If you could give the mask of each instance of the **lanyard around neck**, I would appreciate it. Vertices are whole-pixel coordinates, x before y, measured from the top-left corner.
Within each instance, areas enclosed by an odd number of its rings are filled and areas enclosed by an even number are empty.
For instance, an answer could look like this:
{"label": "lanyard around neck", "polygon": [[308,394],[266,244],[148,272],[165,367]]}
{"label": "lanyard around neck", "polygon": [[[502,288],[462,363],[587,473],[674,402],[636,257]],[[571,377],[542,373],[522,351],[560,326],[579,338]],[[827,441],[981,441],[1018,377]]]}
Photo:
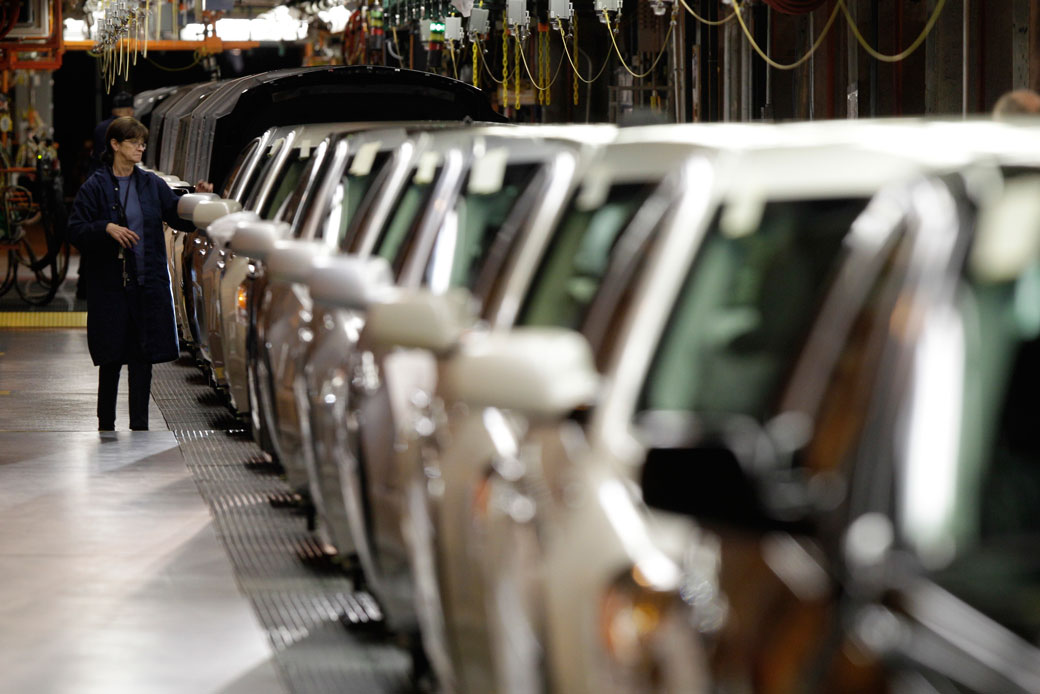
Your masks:
{"label": "lanyard around neck", "polygon": [[127,180],[126,190],[123,195],[123,199],[120,201],[120,186],[118,177],[111,171],[114,184],[114,191],[116,195],[116,202],[125,223],[129,223],[126,207],[129,197],[132,182],[133,170]]}

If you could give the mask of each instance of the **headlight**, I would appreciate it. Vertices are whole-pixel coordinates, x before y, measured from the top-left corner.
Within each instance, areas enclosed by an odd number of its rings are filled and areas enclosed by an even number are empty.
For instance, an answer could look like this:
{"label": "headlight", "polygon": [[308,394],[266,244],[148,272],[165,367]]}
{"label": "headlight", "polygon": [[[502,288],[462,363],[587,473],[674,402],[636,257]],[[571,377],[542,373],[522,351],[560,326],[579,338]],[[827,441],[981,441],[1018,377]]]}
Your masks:
{"label": "headlight", "polygon": [[650,584],[636,566],[615,580],[603,596],[601,606],[601,637],[608,659],[606,688],[612,692],[640,692],[658,694],[683,694],[708,691],[708,670],[702,642],[693,622],[690,608],[682,600],[676,590],[662,590]]}

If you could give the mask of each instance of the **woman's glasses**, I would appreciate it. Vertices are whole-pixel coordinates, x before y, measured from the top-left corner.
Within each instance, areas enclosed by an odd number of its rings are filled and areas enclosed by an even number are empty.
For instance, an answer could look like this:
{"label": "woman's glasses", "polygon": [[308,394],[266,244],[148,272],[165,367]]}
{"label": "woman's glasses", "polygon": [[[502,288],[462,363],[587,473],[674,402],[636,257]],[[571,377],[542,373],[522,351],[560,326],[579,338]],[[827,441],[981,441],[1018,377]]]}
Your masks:
{"label": "woman's glasses", "polygon": [[144,150],[148,147],[145,142],[140,140],[127,140],[123,142],[128,144],[132,147],[139,148]]}

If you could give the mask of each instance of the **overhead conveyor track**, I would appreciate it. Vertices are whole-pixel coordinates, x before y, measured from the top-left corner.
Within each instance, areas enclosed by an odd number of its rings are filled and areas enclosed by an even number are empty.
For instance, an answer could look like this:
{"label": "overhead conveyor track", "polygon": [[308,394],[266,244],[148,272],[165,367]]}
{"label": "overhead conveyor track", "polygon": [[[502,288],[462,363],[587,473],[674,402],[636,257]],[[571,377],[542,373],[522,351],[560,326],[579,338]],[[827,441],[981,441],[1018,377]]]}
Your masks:
{"label": "overhead conveyor track", "polygon": [[270,639],[277,663],[293,693],[349,692],[356,694],[412,691],[410,654],[383,636],[378,607],[368,593],[356,589],[354,583],[340,568],[331,564],[308,530],[306,517],[271,501],[288,497],[291,492],[253,442],[238,429],[238,425],[187,358],[175,363],[159,365],[154,370],[152,394],[177,441],[202,496],[210,508],[217,532],[227,549],[239,587],[252,604]]}

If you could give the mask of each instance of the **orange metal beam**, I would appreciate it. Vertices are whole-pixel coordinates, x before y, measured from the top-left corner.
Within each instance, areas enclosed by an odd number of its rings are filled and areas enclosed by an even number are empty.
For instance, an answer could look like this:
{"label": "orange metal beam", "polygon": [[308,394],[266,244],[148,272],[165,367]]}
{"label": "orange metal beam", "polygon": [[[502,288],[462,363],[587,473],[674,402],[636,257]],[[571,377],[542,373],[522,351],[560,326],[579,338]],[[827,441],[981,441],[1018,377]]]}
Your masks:
{"label": "orange metal beam", "polygon": [[[63,26],[60,2],[51,2],[52,22],[51,35],[44,42],[0,42],[0,68],[5,71],[14,69],[37,70],[55,70],[60,68],[62,63],[62,56],[65,50],[63,40]],[[23,60],[19,57],[20,53],[37,54],[37,57]],[[7,92],[7,83],[4,79],[4,91]]]}
{"label": "orange metal beam", "polygon": [[[243,50],[254,48],[260,45],[260,41],[223,41],[209,37],[204,40],[189,41],[183,40],[154,40],[148,41],[147,46],[150,51],[192,51],[203,50],[207,53],[218,53],[223,51],[236,49]],[[94,41],[65,41],[65,51],[88,51],[93,49]],[[126,39],[122,39],[123,46],[133,48],[134,43]],[[141,41],[138,45],[142,49],[145,43]]]}

